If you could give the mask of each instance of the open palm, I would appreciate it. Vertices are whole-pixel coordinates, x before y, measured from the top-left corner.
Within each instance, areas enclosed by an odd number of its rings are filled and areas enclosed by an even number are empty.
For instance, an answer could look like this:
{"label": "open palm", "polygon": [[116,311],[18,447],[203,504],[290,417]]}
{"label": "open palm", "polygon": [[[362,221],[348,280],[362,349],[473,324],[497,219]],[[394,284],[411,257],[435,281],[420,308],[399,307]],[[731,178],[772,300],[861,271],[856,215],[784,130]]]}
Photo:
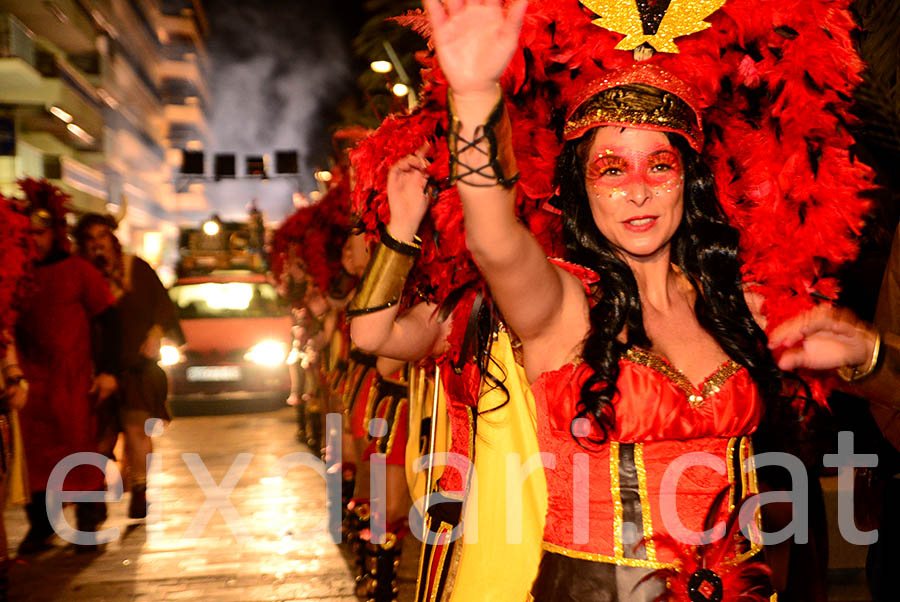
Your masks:
{"label": "open palm", "polygon": [[516,50],[520,30],[528,0],[517,0],[506,9],[501,6],[500,0],[448,0],[442,5],[439,0],[423,0],[433,28],[433,41],[441,67],[455,95],[490,91],[499,79]]}

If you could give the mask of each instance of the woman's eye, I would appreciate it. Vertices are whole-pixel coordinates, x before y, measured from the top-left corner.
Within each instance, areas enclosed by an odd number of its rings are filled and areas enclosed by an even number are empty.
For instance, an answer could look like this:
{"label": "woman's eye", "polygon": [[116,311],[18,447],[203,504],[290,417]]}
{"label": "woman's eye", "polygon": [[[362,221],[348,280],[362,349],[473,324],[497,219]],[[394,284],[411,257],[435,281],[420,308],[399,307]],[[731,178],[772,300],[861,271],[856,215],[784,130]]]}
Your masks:
{"label": "woman's eye", "polygon": [[651,166],[651,171],[657,173],[666,172],[670,171],[675,168],[671,165],[666,163],[659,163]]}
{"label": "woman's eye", "polygon": [[602,176],[617,176],[622,174],[623,172],[622,170],[616,167],[609,167],[602,170],[600,174]]}

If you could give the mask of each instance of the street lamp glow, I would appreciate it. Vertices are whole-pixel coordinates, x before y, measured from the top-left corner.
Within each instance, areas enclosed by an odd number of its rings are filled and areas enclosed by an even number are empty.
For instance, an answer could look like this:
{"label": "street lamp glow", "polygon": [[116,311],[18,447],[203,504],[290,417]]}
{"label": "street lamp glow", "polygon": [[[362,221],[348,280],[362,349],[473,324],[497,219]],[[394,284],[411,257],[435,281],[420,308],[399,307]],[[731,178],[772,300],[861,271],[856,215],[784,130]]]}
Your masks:
{"label": "street lamp glow", "polygon": [[179,349],[172,345],[162,345],[160,348],[160,358],[159,363],[163,366],[172,366],[178,364],[181,360],[181,355]]}
{"label": "street lamp glow", "polygon": [[320,170],[315,172],[315,178],[319,181],[323,182],[327,182],[331,181],[333,176],[331,172],[327,170]]}
{"label": "street lamp glow", "polygon": [[211,236],[216,236],[219,232],[219,224],[214,220],[207,220],[203,225],[203,231],[206,235]]}
{"label": "street lamp glow", "polygon": [[62,121],[68,124],[72,123],[73,119],[72,115],[67,112],[59,107],[55,106],[51,106],[48,111]]}
{"label": "street lamp glow", "polygon": [[392,87],[392,91],[395,96],[401,97],[406,96],[409,92],[408,86],[402,83],[397,83]]}
{"label": "street lamp glow", "polygon": [[391,72],[393,70],[393,66],[391,62],[384,60],[371,61],[370,66],[371,70],[377,73],[384,74]]}
{"label": "street lamp glow", "polygon": [[80,127],[74,123],[70,123],[66,126],[67,130],[88,144],[94,144],[95,138]]}

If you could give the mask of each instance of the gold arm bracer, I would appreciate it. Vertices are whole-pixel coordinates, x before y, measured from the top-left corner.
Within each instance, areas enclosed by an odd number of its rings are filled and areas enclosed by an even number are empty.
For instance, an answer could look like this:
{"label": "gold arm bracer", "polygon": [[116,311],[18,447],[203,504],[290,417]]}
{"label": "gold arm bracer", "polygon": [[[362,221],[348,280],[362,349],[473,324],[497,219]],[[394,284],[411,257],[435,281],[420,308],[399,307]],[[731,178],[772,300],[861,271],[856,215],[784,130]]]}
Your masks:
{"label": "gold arm bracer", "polygon": [[367,266],[359,285],[357,292],[347,309],[347,316],[351,318],[355,316],[376,312],[393,306],[399,303],[407,277],[417,258],[420,247],[416,244],[404,243],[393,238],[383,229],[382,238]]}

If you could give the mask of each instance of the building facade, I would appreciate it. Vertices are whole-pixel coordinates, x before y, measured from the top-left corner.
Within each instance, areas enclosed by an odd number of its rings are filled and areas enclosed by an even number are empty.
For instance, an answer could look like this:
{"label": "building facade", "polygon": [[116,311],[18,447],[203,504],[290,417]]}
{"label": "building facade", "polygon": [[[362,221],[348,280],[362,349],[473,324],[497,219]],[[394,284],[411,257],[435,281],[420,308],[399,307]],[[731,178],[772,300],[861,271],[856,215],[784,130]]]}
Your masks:
{"label": "building facade", "polygon": [[180,212],[208,210],[202,183],[182,191],[174,185],[183,149],[204,149],[209,143],[208,117],[211,100],[207,84],[208,64],[205,47],[208,27],[201,0],[0,0],[0,192],[15,194],[17,177],[47,177],[71,195],[75,212],[106,211],[123,216],[119,231],[125,245],[155,264],[173,263]]}

